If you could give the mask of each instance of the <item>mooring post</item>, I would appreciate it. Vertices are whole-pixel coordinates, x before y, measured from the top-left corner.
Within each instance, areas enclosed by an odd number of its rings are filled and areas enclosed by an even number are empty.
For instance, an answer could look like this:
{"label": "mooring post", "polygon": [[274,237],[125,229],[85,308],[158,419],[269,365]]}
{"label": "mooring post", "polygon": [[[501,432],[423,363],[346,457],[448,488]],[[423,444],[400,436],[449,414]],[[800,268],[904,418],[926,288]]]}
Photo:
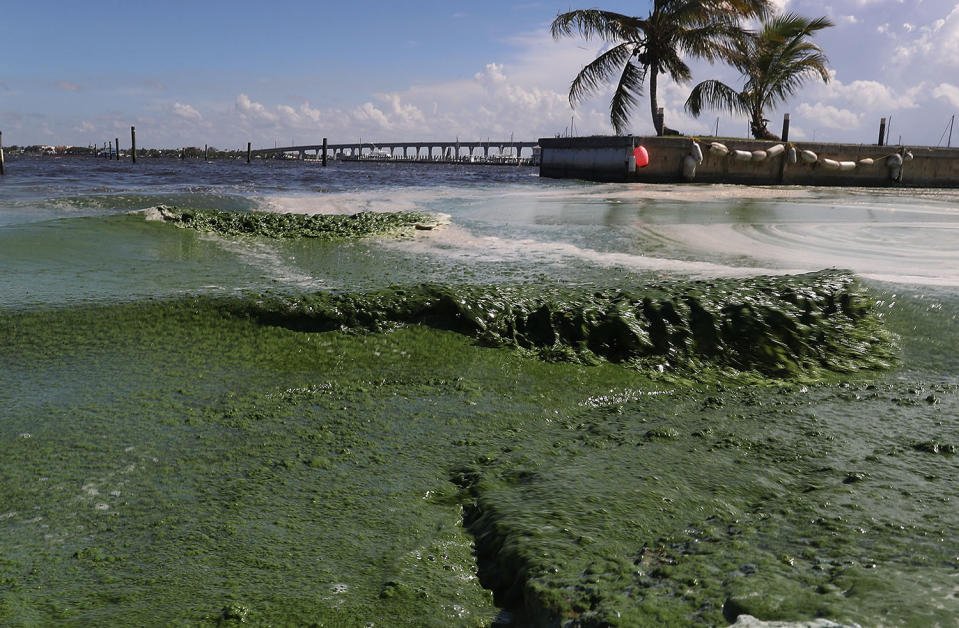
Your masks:
{"label": "mooring post", "polygon": [[136,163],[136,141],[135,126],[131,126],[131,153],[132,163]]}
{"label": "mooring post", "polygon": [[116,160],[118,161],[120,160],[119,141],[118,136],[116,139],[115,137],[116,155]]}
{"label": "mooring post", "polygon": [[328,145],[328,141],[325,136],[322,141],[322,166],[325,167],[327,166]]}
{"label": "mooring post", "polygon": [[251,142],[248,142],[247,151],[246,162],[249,164],[251,161]]}
{"label": "mooring post", "polygon": [[208,144],[205,144],[204,147],[204,160],[207,161],[208,161]]}
{"label": "mooring post", "polygon": [[878,144],[879,146],[883,146],[884,144],[886,130],[886,126],[887,118],[883,117],[880,122]]}
{"label": "mooring post", "polygon": [[0,175],[5,175],[5,165],[3,149],[2,140],[2,131],[0,131]]}
{"label": "mooring post", "polygon": [[[781,185],[784,180],[787,158],[789,151],[788,149],[783,151],[779,168],[779,174],[778,181]],[[784,114],[782,134],[781,139],[784,143],[788,141],[790,122],[790,113]]]}

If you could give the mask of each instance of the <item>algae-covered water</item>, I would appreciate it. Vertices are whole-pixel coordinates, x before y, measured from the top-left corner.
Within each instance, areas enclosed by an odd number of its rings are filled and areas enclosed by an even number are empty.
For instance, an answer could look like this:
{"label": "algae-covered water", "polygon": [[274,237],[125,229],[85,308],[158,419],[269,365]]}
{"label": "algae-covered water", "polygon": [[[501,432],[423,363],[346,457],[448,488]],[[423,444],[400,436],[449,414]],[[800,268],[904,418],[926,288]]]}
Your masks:
{"label": "algae-covered water", "polygon": [[[829,620],[866,626],[956,626],[959,615],[959,357],[959,194],[941,191],[609,185],[543,180],[527,168],[363,164],[146,162],[12,159],[0,184],[0,625],[326,625],[330,626],[725,625],[744,613],[769,621]],[[309,214],[384,214],[364,223],[428,222],[433,229],[384,230],[315,238],[295,219],[268,220],[252,210]],[[148,219],[157,205],[184,208],[194,217],[237,211],[255,234]]]}

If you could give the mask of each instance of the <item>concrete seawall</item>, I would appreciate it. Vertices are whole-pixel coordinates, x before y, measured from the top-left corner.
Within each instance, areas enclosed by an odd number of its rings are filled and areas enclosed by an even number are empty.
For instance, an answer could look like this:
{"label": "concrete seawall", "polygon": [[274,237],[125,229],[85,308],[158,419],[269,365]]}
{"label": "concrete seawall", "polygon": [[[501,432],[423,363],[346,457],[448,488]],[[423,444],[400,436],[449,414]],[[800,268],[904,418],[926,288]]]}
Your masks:
{"label": "concrete seawall", "polygon": [[[959,187],[959,149],[805,142],[780,142],[755,140],[676,137],[595,136],[578,138],[541,138],[540,176],[556,178],[576,178],[599,181],[732,183],[762,185],[802,185],[892,187]],[[694,152],[693,142],[699,143],[703,158],[691,175],[686,157]],[[639,146],[645,147],[649,157],[649,165],[637,169],[633,150]],[[754,155],[754,151],[764,151],[781,144],[784,149],[777,155]],[[729,151],[726,155],[709,150],[713,141],[721,142]],[[797,163],[789,163],[790,148],[796,148]],[[810,151],[813,161],[804,161],[802,151]],[[901,157],[901,167],[896,166]]]}

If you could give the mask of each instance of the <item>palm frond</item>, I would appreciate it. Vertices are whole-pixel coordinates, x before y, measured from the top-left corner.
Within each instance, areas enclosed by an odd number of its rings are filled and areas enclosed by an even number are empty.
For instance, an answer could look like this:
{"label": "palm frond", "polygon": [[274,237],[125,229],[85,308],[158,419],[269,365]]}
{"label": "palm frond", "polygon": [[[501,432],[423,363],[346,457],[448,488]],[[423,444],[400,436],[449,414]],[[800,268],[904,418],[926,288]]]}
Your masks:
{"label": "palm frond", "polygon": [[699,116],[705,108],[722,110],[733,114],[740,113],[748,113],[748,105],[744,104],[742,95],[733,88],[717,80],[707,80],[696,85],[691,92],[685,104],[685,109],[695,116]]}
{"label": "palm frond", "polygon": [[613,12],[592,9],[571,11],[557,15],[549,28],[554,39],[566,36],[571,36],[576,33],[588,40],[594,37],[611,42],[618,42],[634,40],[641,35],[644,23],[642,19]]}
{"label": "palm frond", "polygon": [[625,66],[610,103],[610,119],[617,134],[623,134],[627,127],[630,115],[638,104],[638,97],[642,92],[642,87],[646,77],[646,70],[629,60]]}
{"label": "palm frond", "polygon": [[574,79],[570,87],[569,98],[571,105],[575,105],[597,89],[602,84],[606,83],[627,63],[634,52],[635,44],[629,42],[618,45],[608,50],[583,68]]}

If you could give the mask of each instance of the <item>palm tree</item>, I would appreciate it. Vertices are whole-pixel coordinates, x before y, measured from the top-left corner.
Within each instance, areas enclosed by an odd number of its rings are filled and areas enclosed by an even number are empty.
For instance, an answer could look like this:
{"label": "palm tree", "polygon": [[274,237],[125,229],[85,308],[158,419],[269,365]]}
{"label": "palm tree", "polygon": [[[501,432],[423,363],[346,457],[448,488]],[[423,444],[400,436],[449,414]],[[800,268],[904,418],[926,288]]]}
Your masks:
{"label": "palm tree", "polygon": [[729,63],[740,71],[746,81],[740,92],[717,80],[704,81],[694,87],[686,103],[686,109],[697,117],[705,107],[743,114],[749,117],[752,134],[756,139],[780,139],[767,130],[766,108],[773,108],[793,94],[808,80],[818,77],[827,84],[830,76],[826,66],[828,60],[819,47],[807,41],[815,32],[834,25],[826,16],[810,20],[792,13],[785,13],[765,21],[758,33],[747,34],[732,48],[723,53]]}
{"label": "palm tree", "polygon": [[652,0],[653,9],[646,18],[634,17],[596,9],[577,10],[559,14],[551,24],[552,37],[572,36],[576,32],[586,39],[598,37],[613,45],[583,68],[572,82],[569,94],[570,104],[574,105],[619,74],[619,79],[610,104],[610,119],[618,135],[623,133],[642,93],[643,85],[648,77],[650,106],[657,135],[663,135],[662,121],[657,115],[658,106],[658,76],[663,73],[679,83],[691,80],[691,70],[683,59],[684,55],[715,61],[732,48],[733,44],[744,36],[741,20],[747,18],[763,18],[769,10],[771,0]]}

